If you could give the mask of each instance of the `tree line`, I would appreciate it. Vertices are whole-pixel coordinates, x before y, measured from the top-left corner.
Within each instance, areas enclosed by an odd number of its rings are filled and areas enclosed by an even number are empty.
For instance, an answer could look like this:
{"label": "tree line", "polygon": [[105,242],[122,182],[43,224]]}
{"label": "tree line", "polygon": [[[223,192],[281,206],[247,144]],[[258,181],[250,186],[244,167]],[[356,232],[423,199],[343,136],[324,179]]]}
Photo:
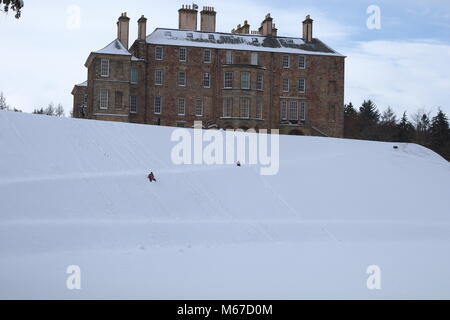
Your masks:
{"label": "tree line", "polygon": [[[51,116],[64,117],[65,115],[65,111],[62,105],[60,104],[59,104],[55,106],[52,102],[45,107],[35,108],[32,113],[34,114],[38,114]],[[22,110],[18,109],[19,108],[9,106],[3,93],[4,92],[0,92],[0,110],[5,110],[17,112],[22,112]]]}
{"label": "tree line", "polygon": [[345,105],[344,112],[344,137],[352,139],[392,142],[416,143],[431,149],[438,153],[448,160],[450,160],[450,131],[448,117],[440,108],[435,116],[423,109],[419,110],[411,116],[411,121],[405,111],[399,120],[390,106],[381,114],[376,105],[370,99],[362,103],[361,107],[357,110],[352,103]]}

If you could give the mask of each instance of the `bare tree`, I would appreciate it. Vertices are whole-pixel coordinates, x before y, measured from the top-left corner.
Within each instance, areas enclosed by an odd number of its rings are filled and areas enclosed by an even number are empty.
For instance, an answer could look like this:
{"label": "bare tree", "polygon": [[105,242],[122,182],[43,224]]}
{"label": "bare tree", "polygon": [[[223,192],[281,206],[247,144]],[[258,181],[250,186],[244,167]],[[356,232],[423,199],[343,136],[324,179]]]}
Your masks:
{"label": "bare tree", "polygon": [[21,14],[21,10],[24,6],[24,1],[22,0],[0,0],[0,10],[1,10],[7,13],[10,10],[16,12],[15,16],[18,20],[20,18]]}
{"label": "bare tree", "polygon": [[65,111],[62,105],[59,103],[54,112],[54,115],[60,117],[64,117],[65,115]]}

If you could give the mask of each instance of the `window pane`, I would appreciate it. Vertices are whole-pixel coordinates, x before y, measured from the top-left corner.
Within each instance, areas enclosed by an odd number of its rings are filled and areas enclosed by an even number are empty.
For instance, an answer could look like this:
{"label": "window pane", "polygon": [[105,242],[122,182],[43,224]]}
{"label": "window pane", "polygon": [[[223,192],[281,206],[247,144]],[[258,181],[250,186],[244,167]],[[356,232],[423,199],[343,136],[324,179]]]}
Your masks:
{"label": "window pane", "polygon": [[195,115],[198,116],[203,116],[203,100],[201,99],[196,99]]}
{"label": "window pane", "polygon": [[131,83],[136,84],[138,83],[138,78],[139,70],[135,68],[132,68],[131,71]]}
{"label": "window pane", "polygon": [[283,55],[283,67],[285,68],[289,68],[290,66],[290,56],[285,55],[284,57]]}
{"label": "window pane", "polygon": [[109,77],[109,60],[105,59],[102,59],[101,62],[101,76],[104,77]]}
{"label": "window pane", "polygon": [[297,101],[292,101],[290,102],[289,115],[289,120],[294,121],[298,121],[298,105]]}
{"label": "window pane", "polygon": [[226,54],[226,64],[233,64],[233,52],[231,51],[227,51]]}
{"label": "window pane", "polygon": [[155,59],[158,60],[163,60],[164,56],[164,52],[162,47],[156,47],[155,50]]}
{"label": "window pane", "polygon": [[155,85],[162,85],[163,83],[163,70],[155,70]]}
{"label": "window pane", "polygon": [[242,72],[241,75],[241,88],[244,89],[250,89],[250,73],[248,72]]}
{"label": "window pane", "polygon": [[187,49],[185,48],[180,48],[179,51],[179,60],[184,62],[187,61]]}
{"label": "window pane", "polygon": [[210,73],[207,72],[203,74],[203,87],[208,88],[210,88],[211,85],[210,80]]}
{"label": "window pane", "polygon": [[281,102],[281,120],[287,120],[287,100],[286,102],[285,100]]}
{"label": "window pane", "polygon": [[204,63],[210,63],[211,61],[211,50],[207,49],[205,49],[204,52]]}
{"label": "window pane", "polygon": [[130,96],[130,113],[136,113],[137,111],[137,96]]}
{"label": "window pane", "polygon": [[290,90],[290,80],[286,78],[284,78],[283,81],[283,92],[289,92]]}
{"label": "window pane", "polygon": [[160,96],[156,96],[154,102],[154,113],[157,114],[161,114],[162,112],[162,98]]}
{"label": "window pane", "polygon": [[183,99],[179,99],[178,102],[177,114],[183,116],[185,115],[185,100]]}
{"label": "window pane", "polygon": [[299,90],[299,92],[304,93],[306,92],[306,82],[305,78],[300,78],[299,81],[299,86],[298,84]]}
{"label": "window pane", "polygon": [[258,53],[252,53],[251,56],[251,64],[254,65],[258,65]]}
{"label": "window pane", "polygon": [[250,116],[250,99],[246,98],[241,98],[241,102],[240,115],[241,118],[249,118]]}
{"label": "window pane", "polygon": [[232,117],[233,111],[233,98],[224,98],[224,105],[223,116],[226,117]]}
{"label": "window pane", "polygon": [[263,118],[262,113],[263,115],[263,106],[262,101],[258,101],[256,108],[256,119],[261,119]]}
{"label": "window pane", "polygon": [[306,104],[305,102],[301,102],[300,105],[301,106],[300,111],[300,120],[305,121],[306,119]]}
{"label": "window pane", "polygon": [[304,56],[299,56],[299,68],[301,69],[305,69],[306,67],[306,57]]}
{"label": "window pane", "polygon": [[178,86],[185,87],[186,85],[186,73],[184,72],[179,72],[178,75]]}
{"label": "window pane", "polygon": [[225,81],[224,86],[226,88],[232,88],[233,86],[233,73],[231,72],[225,72],[225,78],[224,83]]}
{"label": "window pane", "polygon": [[264,77],[263,73],[258,73],[257,80],[257,90],[263,90],[263,87]]}
{"label": "window pane", "polygon": [[106,90],[101,90],[100,93],[100,109],[107,109],[108,107],[109,102],[108,101],[108,91]]}

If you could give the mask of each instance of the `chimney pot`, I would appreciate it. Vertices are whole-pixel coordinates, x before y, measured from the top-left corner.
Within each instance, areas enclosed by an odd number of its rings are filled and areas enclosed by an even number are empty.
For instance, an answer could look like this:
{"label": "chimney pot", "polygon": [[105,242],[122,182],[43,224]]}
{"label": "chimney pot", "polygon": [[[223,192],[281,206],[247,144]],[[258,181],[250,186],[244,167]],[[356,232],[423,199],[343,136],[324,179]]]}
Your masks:
{"label": "chimney pot", "polygon": [[119,39],[125,48],[128,49],[129,41],[129,23],[130,19],[127,16],[126,12],[123,12],[119,18],[117,23],[118,29],[117,39]]}
{"label": "chimney pot", "polygon": [[313,21],[310,16],[311,15],[307,15],[305,20],[303,22],[303,40],[308,43],[313,41]]}
{"label": "chimney pot", "polygon": [[138,40],[140,41],[144,41],[146,38],[146,30],[147,20],[143,14],[140,19],[138,21]]}
{"label": "chimney pot", "polygon": [[179,29],[196,31],[197,29],[197,17],[198,11],[195,7],[191,7],[191,5],[182,5],[182,8],[178,10],[179,12]]}
{"label": "chimney pot", "polygon": [[213,7],[209,6],[205,6],[201,12],[200,14],[201,18],[201,28],[200,26],[201,31],[210,32],[216,32],[216,17],[217,13],[215,12]]}

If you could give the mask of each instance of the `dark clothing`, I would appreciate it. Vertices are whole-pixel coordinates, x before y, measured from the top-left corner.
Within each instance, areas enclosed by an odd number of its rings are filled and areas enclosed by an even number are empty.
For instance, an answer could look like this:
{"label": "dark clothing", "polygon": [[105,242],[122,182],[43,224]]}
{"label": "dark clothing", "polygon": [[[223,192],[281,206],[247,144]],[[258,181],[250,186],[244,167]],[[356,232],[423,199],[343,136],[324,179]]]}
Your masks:
{"label": "dark clothing", "polygon": [[155,181],[153,182],[156,182],[156,180],[153,173],[150,173],[148,177],[149,181],[151,182]]}

